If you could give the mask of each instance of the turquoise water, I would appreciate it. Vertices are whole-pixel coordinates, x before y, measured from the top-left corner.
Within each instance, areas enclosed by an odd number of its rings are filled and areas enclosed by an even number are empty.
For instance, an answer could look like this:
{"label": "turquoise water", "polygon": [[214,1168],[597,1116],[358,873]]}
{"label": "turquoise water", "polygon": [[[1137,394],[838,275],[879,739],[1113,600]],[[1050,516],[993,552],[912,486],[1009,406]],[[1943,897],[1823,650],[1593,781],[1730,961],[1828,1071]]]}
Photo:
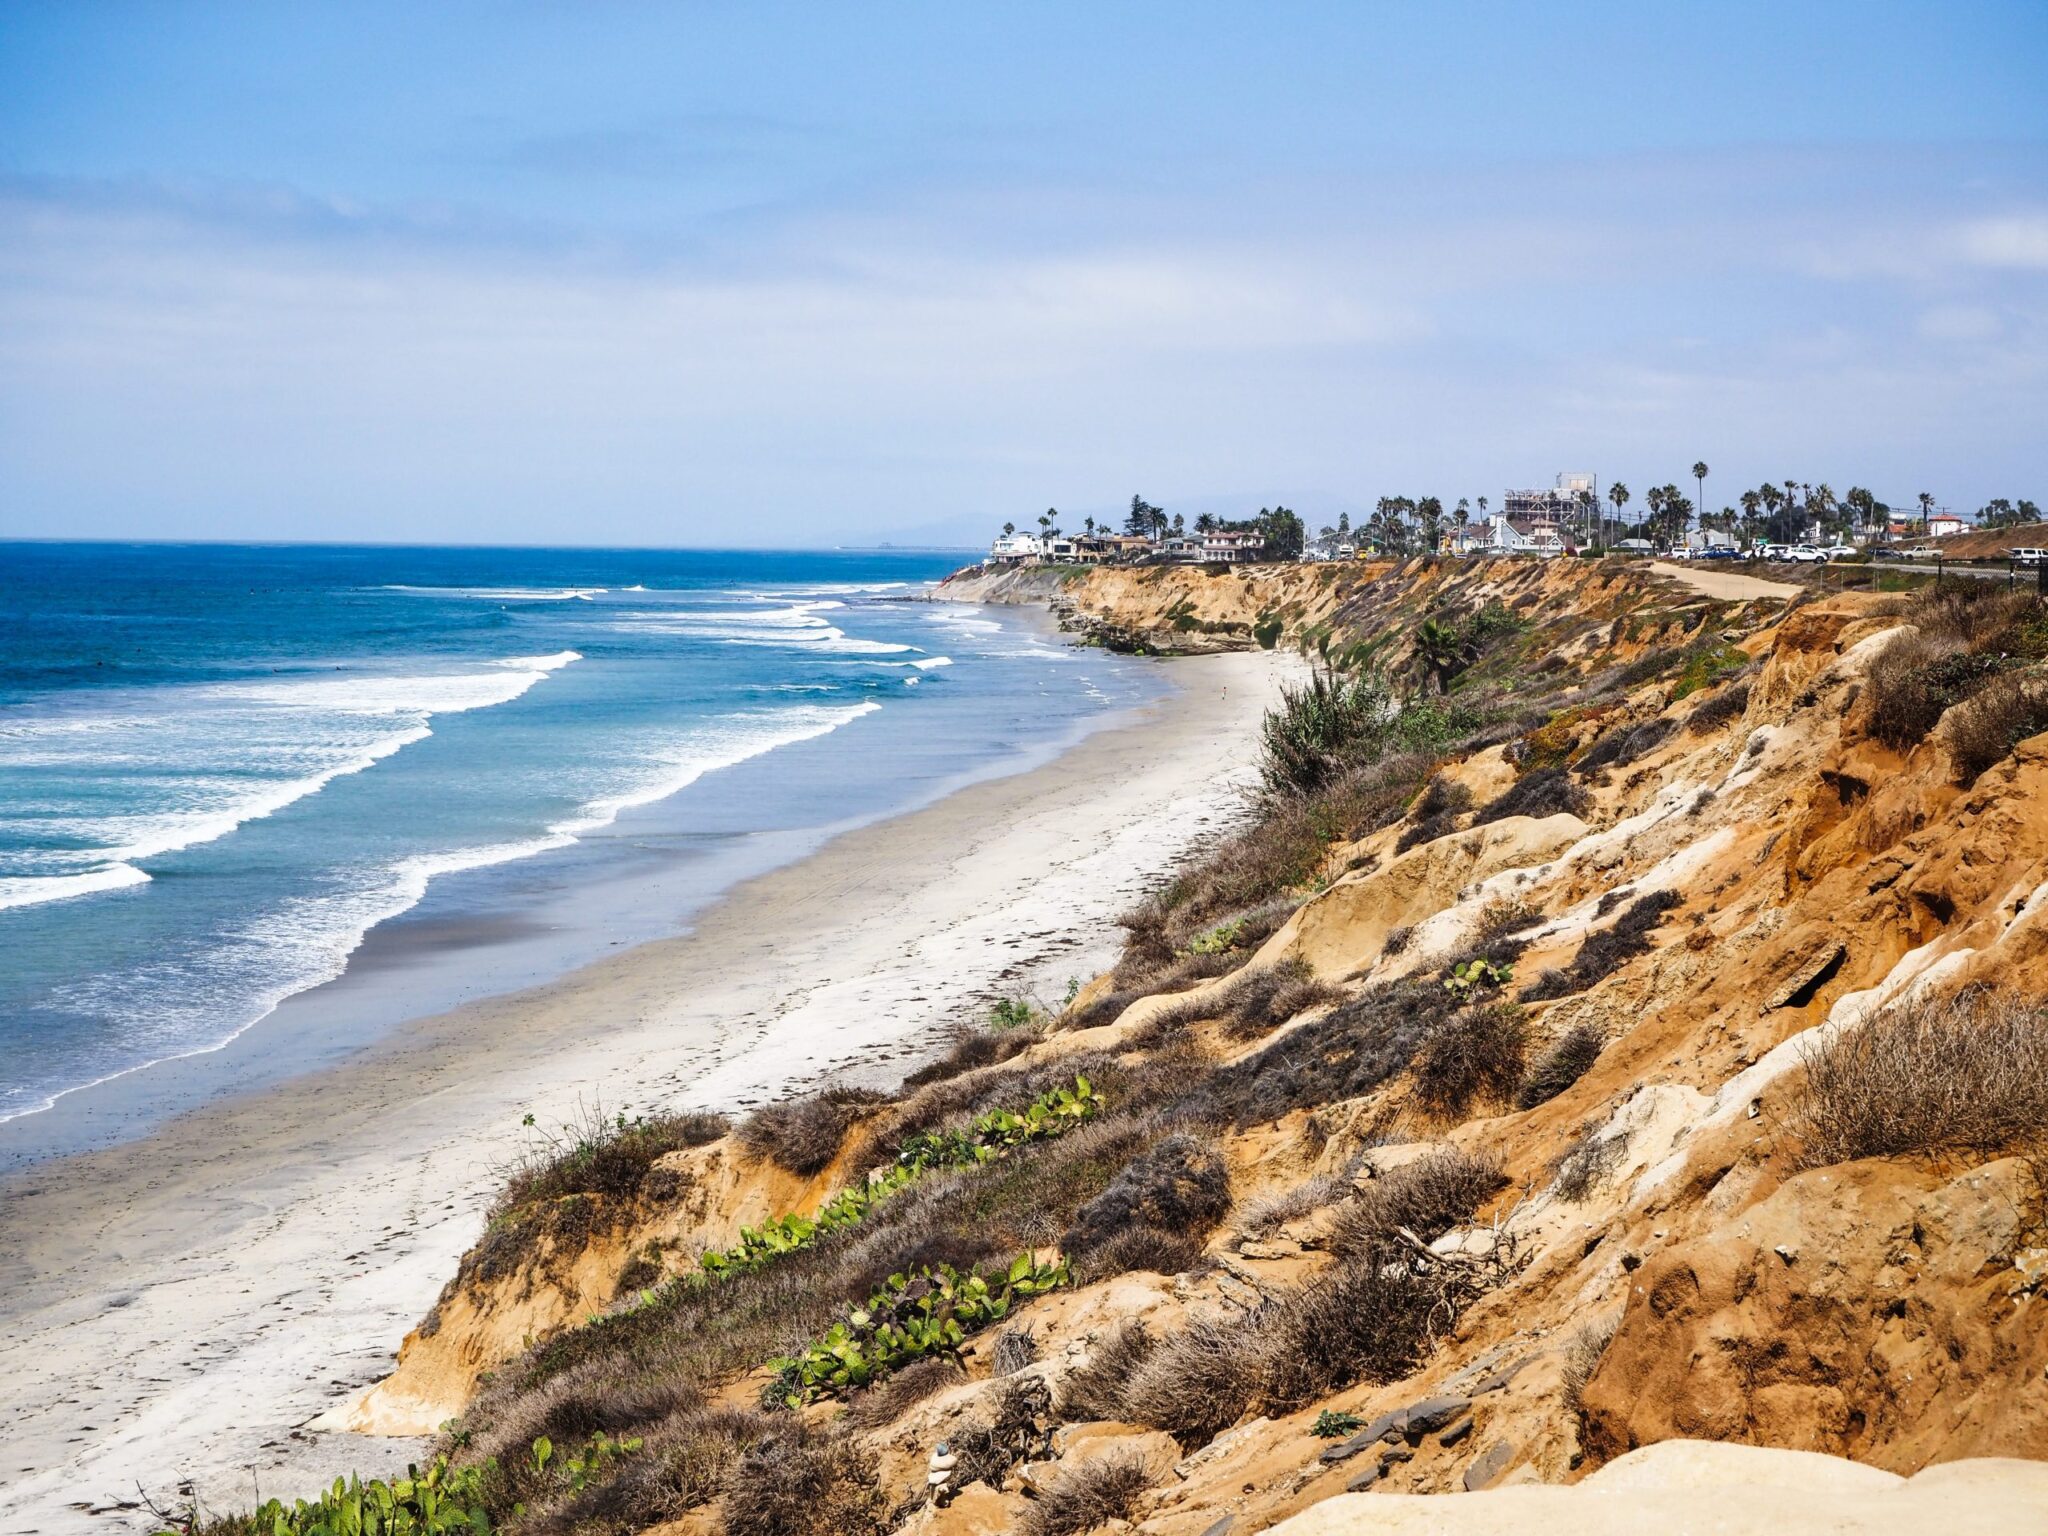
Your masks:
{"label": "turquoise water", "polygon": [[[38,1115],[72,1091],[226,1045],[261,1046],[263,1021],[285,1001],[336,981],[359,953],[405,953],[405,935],[477,952],[460,967],[429,967],[395,995],[349,1011],[338,1049],[431,1006],[532,981],[628,939],[670,932],[717,886],[803,849],[831,830],[922,802],[958,783],[1035,759],[1159,687],[1140,663],[1064,646],[1017,614],[906,602],[963,557],[895,552],[824,554],[45,544],[0,545],[0,1120]],[[637,880],[629,906],[566,899]],[[566,903],[610,914],[605,922],[560,920]]]}

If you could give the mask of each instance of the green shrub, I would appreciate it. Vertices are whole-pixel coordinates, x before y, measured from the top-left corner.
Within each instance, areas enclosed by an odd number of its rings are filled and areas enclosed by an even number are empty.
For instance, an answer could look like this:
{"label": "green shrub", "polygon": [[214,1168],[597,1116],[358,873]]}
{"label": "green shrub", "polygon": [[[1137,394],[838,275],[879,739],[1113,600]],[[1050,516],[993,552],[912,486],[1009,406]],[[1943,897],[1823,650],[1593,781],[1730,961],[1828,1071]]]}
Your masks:
{"label": "green shrub", "polygon": [[1385,687],[1374,677],[1345,677],[1328,668],[1316,670],[1305,685],[1283,687],[1281,704],[1265,714],[1261,729],[1264,782],[1274,794],[1310,794],[1335,778],[1346,762],[1378,756],[1395,707]]}
{"label": "green shrub", "polygon": [[965,1167],[988,1161],[1030,1141],[1057,1136],[1096,1113],[1101,1104],[1088,1077],[1079,1074],[1071,1086],[1046,1091],[1019,1113],[996,1107],[978,1116],[965,1130],[949,1132],[925,1131],[907,1138],[892,1165],[863,1182],[840,1189],[810,1217],[790,1214],[754,1227],[741,1227],[738,1243],[725,1250],[707,1252],[699,1258],[703,1274],[716,1279],[756,1268],[812,1245],[823,1235],[861,1222],[877,1204],[895,1194],[932,1169]]}
{"label": "green shrub", "polygon": [[955,1356],[965,1337],[1005,1317],[1016,1302],[1059,1288],[1072,1280],[1065,1260],[1041,1266],[1026,1251],[992,1282],[985,1274],[962,1274],[949,1265],[924,1268],[908,1275],[892,1274],[883,1286],[798,1353],[768,1362],[777,1375],[763,1395],[792,1407],[859,1389],[911,1362],[934,1355]]}
{"label": "green shrub", "polygon": [[273,1498],[248,1515],[223,1517],[203,1522],[198,1528],[208,1536],[489,1536],[494,1527],[484,1506],[484,1484],[495,1469],[489,1466],[449,1467],[446,1458],[437,1458],[424,1474],[410,1466],[406,1477],[390,1480],[338,1479],[312,1501],[298,1499],[289,1506]]}

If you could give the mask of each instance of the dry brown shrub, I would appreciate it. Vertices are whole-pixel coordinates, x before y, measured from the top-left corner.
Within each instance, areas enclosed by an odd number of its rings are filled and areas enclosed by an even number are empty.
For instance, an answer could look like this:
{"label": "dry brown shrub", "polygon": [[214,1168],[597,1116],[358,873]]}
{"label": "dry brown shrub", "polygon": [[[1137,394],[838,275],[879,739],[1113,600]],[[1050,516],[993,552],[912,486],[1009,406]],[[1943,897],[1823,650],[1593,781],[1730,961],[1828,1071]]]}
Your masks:
{"label": "dry brown shrub", "polygon": [[847,1439],[806,1434],[791,1422],[783,1433],[741,1458],[731,1475],[723,1499],[726,1531],[732,1536],[879,1536],[886,1528],[887,1502],[881,1490],[874,1456]]}
{"label": "dry brown shrub", "polygon": [[1300,1289],[1270,1298],[1245,1315],[1208,1314],[1193,1319],[1158,1345],[1136,1369],[1118,1400],[1124,1418],[1168,1431],[1185,1447],[1203,1445],[1251,1411],[1285,1414],[1360,1381],[1391,1382],[1412,1373],[1437,1336],[1449,1328],[1476,1290],[1464,1271],[1418,1267],[1408,1249],[1377,1244],[1340,1260],[1327,1274]]}
{"label": "dry brown shrub", "polygon": [[1527,1026],[1521,1009],[1509,1003],[1487,1003],[1464,1008],[1441,1022],[1425,1040],[1414,1061],[1416,1101],[1435,1117],[1463,1116],[1480,1099],[1509,1100],[1522,1080],[1527,1044]]}
{"label": "dry brown shrub", "polygon": [[1965,655],[1962,642],[1951,636],[1907,631],[1890,640],[1871,658],[1861,696],[1870,735],[1896,750],[1909,751],[1929,735],[1954,697],[1940,682],[1940,665]]}
{"label": "dry brown shrub", "polygon": [[1563,767],[1539,769],[1521,778],[1504,793],[1480,809],[1473,818],[1476,826],[1515,816],[1543,818],[1562,813],[1584,816],[1590,808],[1590,798]]}
{"label": "dry brown shrub", "polygon": [[1083,1365],[1068,1374],[1059,1388],[1059,1413],[1073,1423],[1124,1418],[1124,1393],[1135,1372],[1151,1354],[1157,1342],[1140,1320],[1128,1320],[1098,1343]]}
{"label": "dry brown shrub", "polygon": [[743,1122],[739,1134],[742,1146],[753,1155],[765,1157],[787,1171],[808,1177],[823,1171],[836,1158],[849,1130],[870,1107],[886,1101],[886,1095],[873,1090],[851,1087],[836,1087],[799,1099],[762,1107]]}
{"label": "dry brown shrub", "polygon": [[1335,1210],[1327,1245],[1339,1255],[1360,1254],[1383,1245],[1403,1227],[1427,1244],[1469,1219],[1480,1203],[1507,1182],[1499,1161],[1447,1147],[1377,1177]]}
{"label": "dry brown shrub", "polygon": [[1620,1162],[1628,1146],[1627,1133],[1606,1134],[1595,1128],[1584,1133],[1559,1154],[1551,1166],[1555,1192],[1559,1198],[1571,1203],[1583,1203]]}
{"label": "dry brown shrub", "polygon": [[1480,911],[1473,941],[1483,949],[1500,939],[1523,931],[1544,921],[1544,913],[1539,909],[1521,898],[1495,897]]}
{"label": "dry brown shrub", "polygon": [[1801,1167],[1813,1168],[1878,1156],[1942,1152],[1990,1153],[2039,1146],[2048,1133],[2048,1009],[2006,993],[1974,989],[1943,999],[1917,999],[1888,1008],[1805,1053],[1805,1079],[1794,1121],[1802,1144]]}
{"label": "dry brown shrub", "polygon": [[1582,1022],[1568,1030],[1540,1055],[1529,1069],[1516,1095],[1517,1108],[1532,1109],[1555,1098],[1578,1081],[1593,1064],[1604,1047],[1604,1036],[1596,1026]]}
{"label": "dry brown shrub", "polygon": [[1037,1341],[1030,1327],[1023,1325],[1002,1330],[995,1338],[989,1353],[991,1374],[997,1376],[1011,1375],[1036,1361],[1039,1353]]}
{"label": "dry brown shrub", "polygon": [[1620,1318],[1616,1316],[1587,1323],[1579,1328],[1567,1342],[1562,1377],[1561,1399],[1568,1412],[1578,1419],[1583,1413],[1583,1393],[1618,1330]]}
{"label": "dry brown shrub", "polygon": [[1024,1536],[1078,1536],[1114,1520],[1126,1520],[1134,1512],[1137,1499],[1152,1483],[1143,1459],[1130,1452],[1110,1451],[1060,1471],[1026,1512],[1021,1526]]}
{"label": "dry brown shrub", "polygon": [[874,1428],[891,1423],[918,1403],[968,1379],[960,1363],[950,1358],[934,1356],[911,1363],[853,1398],[845,1414],[846,1423],[862,1429]]}
{"label": "dry brown shrub", "polygon": [[673,1419],[645,1437],[642,1449],[618,1463],[616,1475],[595,1485],[542,1516],[521,1522],[520,1530],[537,1536],[627,1536],[679,1516],[716,1498],[741,1456],[779,1430],[777,1421],[760,1412],[734,1408],[712,1408]]}
{"label": "dry brown shrub", "polygon": [[2022,677],[2007,672],[1994,678],[1975,694],[1949,712],[1944,728],[1957,783],[1972,785],[1983,772],[2011,754],[2020,741],[2048,729],[2048,694]]}
{"label": "dry brown shrub", "polygon": [[[1118,1246],[1123,1262],[1103,1274],[1141,1267],[1175,1274],[1192,1262],[1188,1250],[1199,1256],[1201,1239],[1230,1211],[1231,1195],[1227,1164],[1215,1144],[1183,1133],[1164,1138],[1124,1169],[1103,1192],[1080,1209],[1073,1225],[1061,1236],[1060,1248],[1084,1267],[1097,1252]],[[1173,1263],[1171,1270],[1143,1260],[1154,1258]],[[1154,1234],[1148,1246],[1141,1241],[1141,1234]]]}

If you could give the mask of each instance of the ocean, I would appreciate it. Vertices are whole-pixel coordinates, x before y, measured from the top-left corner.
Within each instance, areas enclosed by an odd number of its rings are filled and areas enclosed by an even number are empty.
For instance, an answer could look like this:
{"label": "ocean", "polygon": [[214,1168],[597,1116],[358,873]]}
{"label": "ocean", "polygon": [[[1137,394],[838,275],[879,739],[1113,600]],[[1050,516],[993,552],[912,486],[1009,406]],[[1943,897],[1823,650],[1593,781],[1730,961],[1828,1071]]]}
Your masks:
{"label": "ocean", "polygon": [[[808,553],[0,543],[0,1118],[15,1161],[129,1133],[207,1096],[340,1059],[409,1017],[549,978],[627,942],[666,936],[731,882],[802,855],[837,830],[923,804],[973,779],[1041,763],[1087,730],[1154,696],[1163,684],[1143,663],[1062,644],[1037,615],[907,602],[966,556],[915,552]],[[122,1085],[122,1114],[88,1132],[40,1135],[36,1124],[83,1087]],[[319,1021],[264,1050],[264,1023],[287,1001],[335,992],[355,969],[369,974]],[[231,1081],[185,1071],[152,1096],[151,1072],[233,1043],[240,1065]]]}

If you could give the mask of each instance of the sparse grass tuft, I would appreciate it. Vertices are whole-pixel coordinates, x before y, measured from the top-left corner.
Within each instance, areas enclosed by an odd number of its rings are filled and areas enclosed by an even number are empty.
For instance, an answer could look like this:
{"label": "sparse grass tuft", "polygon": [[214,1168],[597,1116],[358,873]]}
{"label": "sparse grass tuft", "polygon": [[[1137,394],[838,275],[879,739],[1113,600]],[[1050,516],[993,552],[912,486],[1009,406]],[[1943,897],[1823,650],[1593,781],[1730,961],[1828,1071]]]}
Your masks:
{"label": "sparse grass tuft", "polygon": [[701,1113],[651,1116],[628,1120],[622,1113],[608,1119],[594,1107],[583,1112],[578,1122],[563,1126],[559,1136],[542,1136],[510,1173],[493,1207],[494,1216],[570,1195],[591,1194],[626,1200],[640,1193],[657,1161],[671,1152],[708,1143],[727,1133],[728,1123],[722,1115]]}
{"label": "sparse grass tuft", "polygon": [[1567,1343],[1563,1368],[1561,1402],[1574,1419],[1582,1418],[1584,1412],[1583,1393],[1618,1330],[1619,1317],[1613,1317],[1587,1323],[1578,1329]]}
{"label": "sparse grass tuft", "polygon": [[1911,1001],[1885,1010],[1806,1053],[1806,1079],[1797,1112],[1802,1166],[1812,1168],[1872,1157],[1941,1152],[1993,1153],[2038,1145],[2048,1136],[2048,1009],[2008,993],[1973,990],[1947,999]]}

